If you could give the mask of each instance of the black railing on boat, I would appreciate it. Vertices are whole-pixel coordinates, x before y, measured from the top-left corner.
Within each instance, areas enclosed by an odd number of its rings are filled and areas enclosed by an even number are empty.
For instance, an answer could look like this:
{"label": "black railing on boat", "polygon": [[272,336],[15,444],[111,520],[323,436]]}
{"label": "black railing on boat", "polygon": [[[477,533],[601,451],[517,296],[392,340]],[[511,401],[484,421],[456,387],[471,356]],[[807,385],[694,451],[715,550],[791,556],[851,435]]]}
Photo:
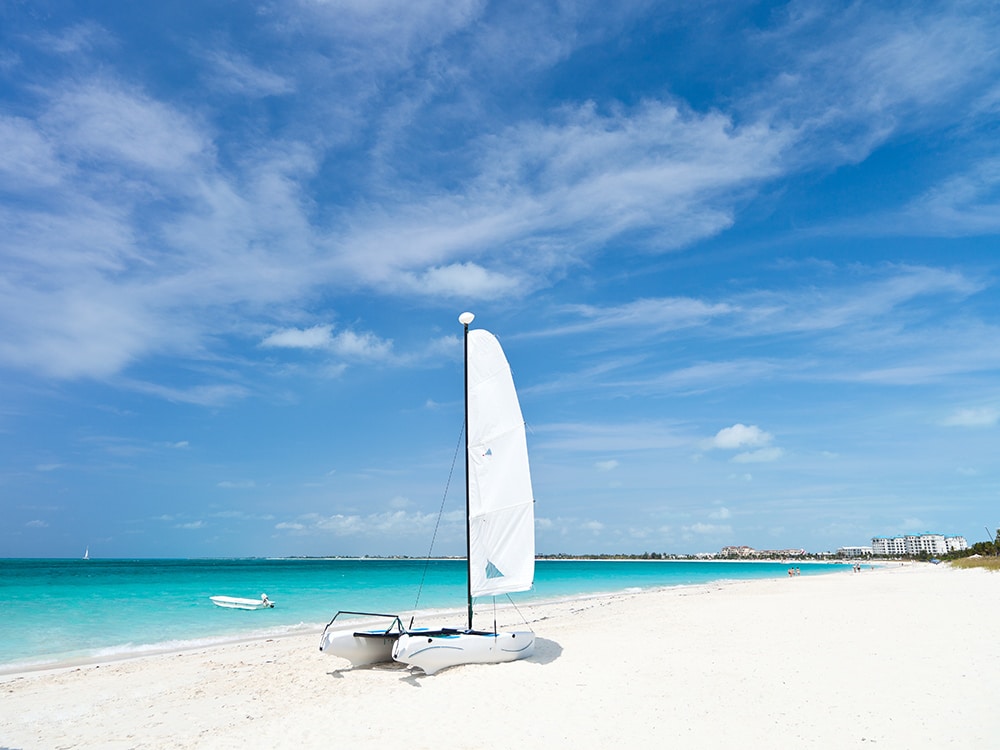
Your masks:
{"label": "black railing on boat", "polygon": [[495,631],[480,631],[471,629],[446,627],[434,629],[409,629],[404,626],[398,615],[391,614],[341,610],[337,612],[323,630],[324,636],[340,615],[347,615],[378,618],[387,618],[392,621],[384,631],[374,628],[364,631],[356,631],[352,634],[356,637],[372,638],[396,637],[405,634],[433,637],[450,636],[459,634],[478,635],[498,635]]}
{"label": "black railing on boat", "polygon": [[388,618],[392,620],[388,626],[384,631],[378,631],[376,628],[368,631],[358,631],[353,634],[357,637],[370,637],[374,638],[394,635],[398,636],[406,632],[398,615],[381,613],[364,612],[354,611],[338,611],[324,629],[323,634],[327,632],[340,615],[348,615],[383,618]]}

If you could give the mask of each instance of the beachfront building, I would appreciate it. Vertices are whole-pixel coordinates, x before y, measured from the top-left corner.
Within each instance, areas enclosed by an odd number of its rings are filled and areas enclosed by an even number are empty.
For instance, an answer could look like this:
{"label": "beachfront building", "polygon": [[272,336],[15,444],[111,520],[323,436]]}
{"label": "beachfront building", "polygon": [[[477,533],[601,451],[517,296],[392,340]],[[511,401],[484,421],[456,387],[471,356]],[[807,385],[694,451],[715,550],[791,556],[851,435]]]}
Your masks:
{"label": "beachfront building", "polygon": [[934,555],[942,555],[952,551],[963,550],[969,548],[967,542],[963,536],[954,536],[946,537],[940,534],[925,533],[918,535],[909,535],[893,537],[876,537],[872,539],[872,554],[882,556],[914,556],[923,554]]}
{"label": "beachfront building", "polygon": [[904,538],[900,536],[891,538],[883,537],[876,537],[872,539],[873,554],[881,556],[901,556],[906,554]]}
{"label": "beachfront building", "polygon": [[806,555],[805,549],[761,550],[757,550],[751,547],[745,546],[731,546],[723,547],[719,554],[719,558],[764,559],[784,559],[796,557],[802,557]]}
{"label": "beachfront building", "polygon": [[869,557],[873,555],[873,548],[870,546],[845,546],[839,548],[837,552],[837,556],[848,558],[854,558]]}
{"label": "beachfront building", "polygon": [[965,550],[969,548],[967,541],[963,536],[953,536],[951,537],[946,537],[945,540],[946,547],[948,552]]}

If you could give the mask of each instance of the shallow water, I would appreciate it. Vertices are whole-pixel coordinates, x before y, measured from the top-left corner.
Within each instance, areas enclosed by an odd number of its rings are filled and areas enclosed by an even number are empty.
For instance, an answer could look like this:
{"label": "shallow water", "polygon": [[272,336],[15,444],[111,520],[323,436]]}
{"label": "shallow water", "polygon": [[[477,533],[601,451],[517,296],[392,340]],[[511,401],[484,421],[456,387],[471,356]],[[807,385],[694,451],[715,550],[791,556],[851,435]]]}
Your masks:
{"label": "shallow water", "polygon": [[[320,630],[338,609],[396,613],[418,610],[460,609],[466,605],[465,560],[335,559],[62,560],[18,559],[0,561],[0,667],[6,668],[189,647],[224,640]],[[519,607],[534,601],[734,579],[787,577],[788,564],[757,562],[540,560],[536,563],[535,590],[511,596]],[[263,593],[276,603],[276,608],[250,611],[219,608],[209,601],[212,594],[257,598]],[[802,576],[851,570],[846,566],[798,563]]]}

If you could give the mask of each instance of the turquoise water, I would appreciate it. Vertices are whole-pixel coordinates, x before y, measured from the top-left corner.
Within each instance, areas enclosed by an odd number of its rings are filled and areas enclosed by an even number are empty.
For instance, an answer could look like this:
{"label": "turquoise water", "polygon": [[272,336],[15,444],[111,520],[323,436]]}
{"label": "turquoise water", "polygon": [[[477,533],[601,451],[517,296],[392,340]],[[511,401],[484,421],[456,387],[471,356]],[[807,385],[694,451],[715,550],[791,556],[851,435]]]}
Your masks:
{"label": "turquoise water", "polygon": [[[320,631],[338,609],[396,613],[418,610],[462,609],[466,598],[465,560],[230,559],[212,560],[16,560],[0,560],[0,668],[7,670],[20,666],[187,647],[237,638]],[[535,589],[512,597],[519,607],[530,603],[591,594],[704,583],[727,579],[755,579],[787,576],[788,564],[778,563],[671,561],[541,561],[536,564]],[[249,611],[221,609],[210,602],[212,594],[257,598],[263,593],[276,603],[275,609]],[[843,571],[847,566],[799,563],[802,576]]]}

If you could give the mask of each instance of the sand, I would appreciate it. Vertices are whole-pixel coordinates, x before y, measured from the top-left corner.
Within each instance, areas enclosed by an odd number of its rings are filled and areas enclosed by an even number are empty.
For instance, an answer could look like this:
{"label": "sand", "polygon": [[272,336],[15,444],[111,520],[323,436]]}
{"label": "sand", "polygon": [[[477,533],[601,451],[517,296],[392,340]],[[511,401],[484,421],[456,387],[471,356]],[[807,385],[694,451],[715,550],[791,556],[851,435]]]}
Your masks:
{"label": "sand", "polygon": [[393,666],[350,669],[347,662],[318,652],[319,634],[256,641],[121,661],[0,677],[0,748],[255,748],[259,747],[536,748],[682,747],[687,748],[880,748],[993,747],[1000,739],[1000,638],[996,627],[1000,598],[1000,573],[917,564],[824,576],[730,583],[613,596],[521,608],[538,637],[533,658],[509,664],[460,666],[429,677]]}

